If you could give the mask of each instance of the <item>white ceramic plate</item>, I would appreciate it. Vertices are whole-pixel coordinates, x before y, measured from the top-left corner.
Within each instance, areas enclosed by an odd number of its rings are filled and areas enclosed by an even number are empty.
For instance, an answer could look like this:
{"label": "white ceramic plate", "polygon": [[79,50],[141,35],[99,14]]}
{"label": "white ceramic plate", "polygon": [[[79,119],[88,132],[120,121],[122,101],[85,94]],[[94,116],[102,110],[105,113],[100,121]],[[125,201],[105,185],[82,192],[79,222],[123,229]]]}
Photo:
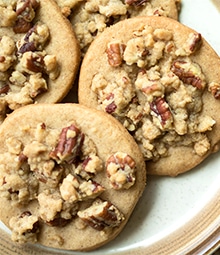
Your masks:
{"label": "white ceramic plate", "polygon": [[[133,214],[123,232],[112,242],[100,249],[89,253],[90,255],[97,254],[121,254],[169,255],[204,254],[208,254],[212,247],[217,247],[220,240],[220,153],[216,153],[203,162],[200,166],[189,172],[174,178],[168,177],[149,177],[145,193],[139,202]],[[220,20],[220,11],[211,0],[182,0],[182,7],[180,21],[185,24],[201,33],[220,56],[220,32],[219,28]],[[78,254],[82,255],[88,253],[83,253],[67,251],[61,251],[43,248],[35,245],[28,248],[39,249],[44,254]],[[1,223],[0,228],[6,229]]]}

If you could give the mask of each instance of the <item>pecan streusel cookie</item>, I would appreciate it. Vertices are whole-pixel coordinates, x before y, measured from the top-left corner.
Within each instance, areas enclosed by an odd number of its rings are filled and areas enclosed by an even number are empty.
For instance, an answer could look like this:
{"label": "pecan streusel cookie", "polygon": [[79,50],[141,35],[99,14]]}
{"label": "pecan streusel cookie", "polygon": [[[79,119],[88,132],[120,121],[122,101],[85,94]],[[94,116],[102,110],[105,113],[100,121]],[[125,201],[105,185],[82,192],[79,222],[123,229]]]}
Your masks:
{"label": "pecan streusel cookie", "polygon": [[9,1],[0,1],[0,102],[0,120],[2,121],[8,113],[22,106],[29,104],[43,102],[54,103],[63,99],[72,86],[79,66],[80,54],[79,46],[71,26],[63,16],[56,4],[50,0],[46,1],[40,0],[11,0]]}
{"label": "pecan streusel cookie", "polygon": [[19,243],[38,242],[44,245],[61,249],[82,250],[91,250],[103,245],[116,237],[123,228],[128,220],[145,187],[146,176],[145,165],[142,154],[134,140],[119,122],[107,114],[78,104],[36,104],[22,107],[16,110],[8,116],[0,127],[0,200],[1,204],[0,213],[0,219],[12,230],[12,240]]}
{"label": "pecan streusel cookie", "polygon": [[91,43],[97,35],[103,32],[105,28],[110,26],[118,22],[118,21],[137,16],[154,15],[163,16],[167,16],[178,20],[178,16],[180,7],[180,0],[167,0],[163,1],[157,0],[123,0],[125,1],[117,0],[112,1],[110,0],[89,0],[91,1],[83,0],[72,0],[68,1],[60,0],[56,0],[62,11],[65,16],[69,16],[70,21],[72,24],[78,40],[80,44],[80,46],[83,56]]}
{"label": "pecan streusel cookie", "polygon": [[83,61],[80,72],[79,85],[79,103],[107,112],[112,115],[122,123],[133,136],[141,149],[147,163],[148,172],[152,174],[175,176],[191,169],[200,163],[211,153],[219,149],[220,131],[220,119],[219,115],[220,105],[220,73],[217,67],[220,66],[220,59],[203,37],[197,32],[172,19],[164,17],[140,17],[122,21],[109,28],[93,42]]}

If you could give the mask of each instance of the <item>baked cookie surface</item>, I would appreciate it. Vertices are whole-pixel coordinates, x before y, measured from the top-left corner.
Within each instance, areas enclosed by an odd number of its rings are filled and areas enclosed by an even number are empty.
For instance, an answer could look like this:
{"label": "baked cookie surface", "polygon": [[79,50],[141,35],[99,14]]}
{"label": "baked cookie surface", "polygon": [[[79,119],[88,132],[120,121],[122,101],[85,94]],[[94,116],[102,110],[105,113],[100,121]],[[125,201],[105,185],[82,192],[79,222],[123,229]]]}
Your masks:
{"label": "baked cookie surface", "polygon": [[220,65],[220,59],[211,47],[199,33],[174,20],[164,17],[138,17],[122,21],[108,29],[93,42],[84,58],[80,71],[79,86],[79,103],[110,113],[121,122],[133,136],[139,145],[146,160],[148,173],[153,174],[175,176],[191,169],[201,162],[211,153],[219,149],[220,134],[219,130],[220,120],[218,112],[220,107],[219,95],[220,89],[220,75],[216,67]]}
{"label": "baked cookie surface", "polygon": [[79,46],[71,26],[63,16],[56,4],[52,0],[45,1],[33,0],[35,1],[24,0],[16,1],[1,1],[0,6],[1,19],[0,24],[0,91],[1,95],[0,102],[0,119],[3,120],[6,114],[24,105],[41,102],[54,103],[62,100],[71,88],[78,70],[80,55]]}
{"label": "baked cookie surface", "polygon": [[106,0],[89,0],[91,1],[74,0],[70,1],[56,0],[62,11],[64,15],[69,16],[70,21],[72,24],[78,40],[80,44],[80,46],[83,56],[87,50],[87,49],[96,36],[104,31],[105,28],[110,26],[121,20],[137,16],[154,15],[161,15],[170,17],[178,20],[178,16],[180,5],[180,0],[170,0],[163,1],[155,0],[145,1],[135,0],[127,0],[123,1],[119,0],[112,1]]}
{"label": "baked cookie surface", "polygon": [[135,141],[119,122],[107,114],[87,108],[78,104],[38,104],[23,107],[14,111],[3,123],[0,128],[1,145],[0,152],[0,199],[1,203],[0,218],[12,231],[12,240],[19,243],[32,242],[38,242],[43,245],[62,249],[81,250],[90,250],[100,246],[115,238],[124,227],[145,187],[146,177],[145,164],[141,153]]}

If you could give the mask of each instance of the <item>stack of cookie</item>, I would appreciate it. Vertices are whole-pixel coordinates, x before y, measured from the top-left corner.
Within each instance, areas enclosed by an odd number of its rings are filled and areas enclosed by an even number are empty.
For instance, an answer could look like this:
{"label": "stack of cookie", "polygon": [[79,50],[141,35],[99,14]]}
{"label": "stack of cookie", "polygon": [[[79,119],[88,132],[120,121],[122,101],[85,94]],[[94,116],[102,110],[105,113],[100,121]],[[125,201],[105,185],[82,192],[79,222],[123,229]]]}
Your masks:
{"label": "stack of cookie", "polygon": [[113,1],[69,1],[55,0],[19,0],[0,3],[0,13],[3,18],[0,22],[0,81],[1,85],[0,166],[0,197],[1,203],[0,218],[12,231],[12,240],[19,243],[37,242],[50,247],[82,251],[95,249],[115,238],[123,229],[145,188],[147,174],[175,176],[191,169],[197,165],[213,152],[219,151],[220,131],[219,133],[220,119],[218,112],[220,105],[220,74],[214,67],[220,65],[220,59],[200,34],[178,22],[178,16],[180,9],[180,1],[137,0]]}

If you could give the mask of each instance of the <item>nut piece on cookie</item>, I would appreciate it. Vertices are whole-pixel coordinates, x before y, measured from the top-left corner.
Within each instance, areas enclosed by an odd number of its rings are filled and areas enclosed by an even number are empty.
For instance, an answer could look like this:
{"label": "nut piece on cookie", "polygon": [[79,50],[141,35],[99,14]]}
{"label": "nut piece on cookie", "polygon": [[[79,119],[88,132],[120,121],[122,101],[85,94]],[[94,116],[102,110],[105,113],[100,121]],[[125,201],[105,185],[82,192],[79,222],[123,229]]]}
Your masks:
{"label": "nut piece on cookie", "polygon": [[72,124],[69,127],[63,128],[60,135],[58,144],[57,144],[55,149],[50,153],[50,157],[56,160],[58,163],[63,161],[70,162],[74,161],[78,155],[81,149],[82,144],[84,139],[84,136],[76,126]]}
{"label": "nut piece on cookie", "polygon": [[97,200],[89,207],[82,211],[78,211],[78,216],[87,224],[93,228],[99,231],[101,231],[105,229],[106,228],[112,228],[116,227],[121,224],[121,223],[124,219],[124,217],[122,213],[112,204],[110,202],[106,201]]}
{"label": "nut piece on cookie", "polygon": [[135,170],[135,162],[130,156],[126,154],[121,152],[118,152],[113,155],[109,157],[106,163],[106,167],[107,175],[110,181],[111,186],[115,189],[127,189],[134,185],[135,181],[135,174],[134,176]]}

